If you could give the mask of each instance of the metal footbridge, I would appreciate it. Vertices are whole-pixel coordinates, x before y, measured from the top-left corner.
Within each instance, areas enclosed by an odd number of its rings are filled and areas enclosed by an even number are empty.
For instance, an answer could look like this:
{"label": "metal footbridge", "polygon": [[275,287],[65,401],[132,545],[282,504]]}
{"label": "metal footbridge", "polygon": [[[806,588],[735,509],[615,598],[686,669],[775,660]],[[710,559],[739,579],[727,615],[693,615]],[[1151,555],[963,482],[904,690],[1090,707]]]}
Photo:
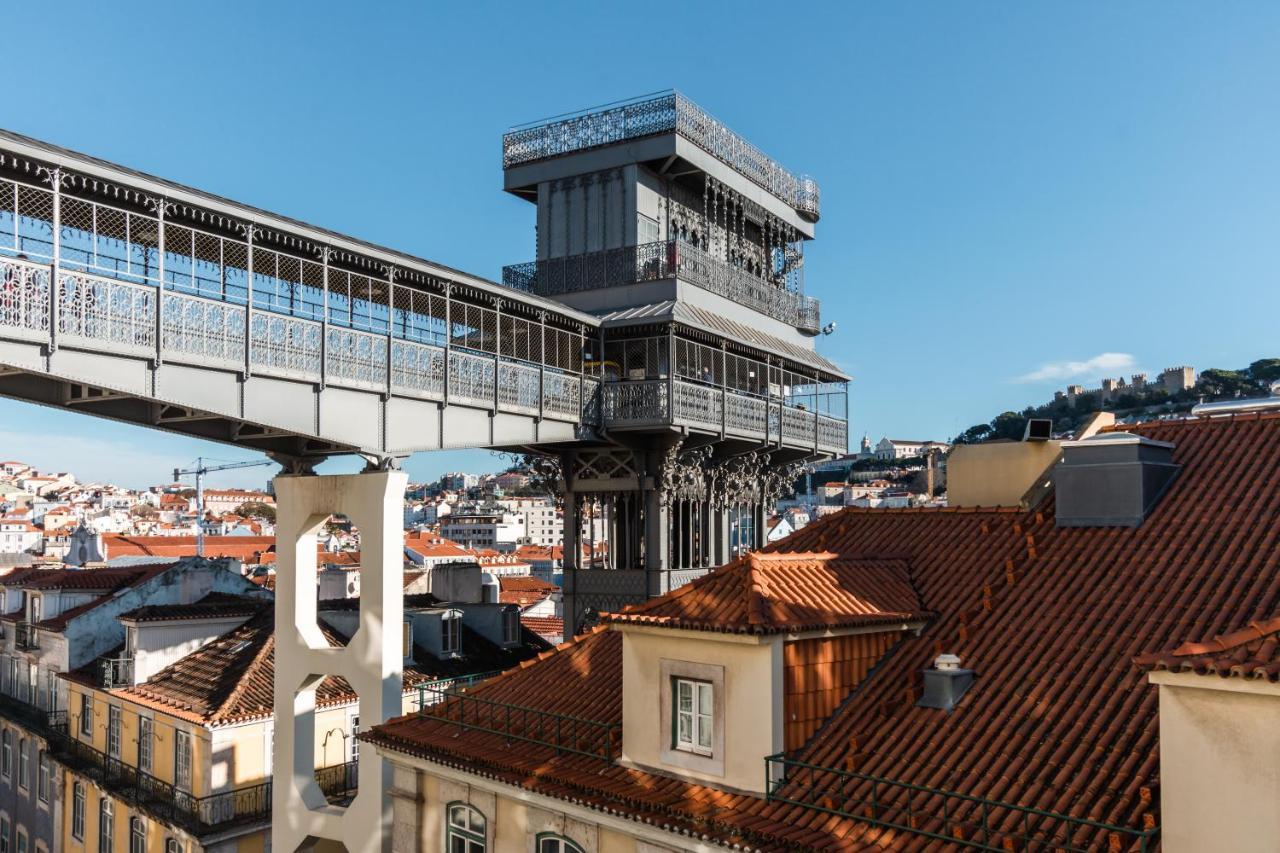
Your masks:
{"label": "metal footbridge", "polygon": [[[634,420],[637,388],[627,388],[597,355],[604,343],[602,319],[546,297],[500,284],[12,133],[0,131],[0,395],[252,448],[295,460],[348,452],[382,459],[439,448],[552,446],[598,439],[613,414]],[[647,412],[681,428],[818,453],[844,452],[845,419],[820,415],[780,383],[737,388],[703,371],[669,376],[643,393],[662,410]]]}

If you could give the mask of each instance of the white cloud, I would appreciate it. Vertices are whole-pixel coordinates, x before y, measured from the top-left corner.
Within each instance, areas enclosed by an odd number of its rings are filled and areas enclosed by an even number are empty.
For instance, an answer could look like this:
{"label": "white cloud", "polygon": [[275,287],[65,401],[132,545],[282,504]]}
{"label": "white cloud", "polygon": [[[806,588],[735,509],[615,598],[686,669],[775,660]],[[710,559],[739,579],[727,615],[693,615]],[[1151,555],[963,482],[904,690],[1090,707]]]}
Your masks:
{"label": "white cloud", "polygon": [[1094,379],[1112,375],[1122,375],[1136,366],[1136,360],[1130,353],[1104,352],[1083,361],[1066,361],[1046,363],[1035,370],[1017,377],[1012,381],[1024,383],[1078,379]]}

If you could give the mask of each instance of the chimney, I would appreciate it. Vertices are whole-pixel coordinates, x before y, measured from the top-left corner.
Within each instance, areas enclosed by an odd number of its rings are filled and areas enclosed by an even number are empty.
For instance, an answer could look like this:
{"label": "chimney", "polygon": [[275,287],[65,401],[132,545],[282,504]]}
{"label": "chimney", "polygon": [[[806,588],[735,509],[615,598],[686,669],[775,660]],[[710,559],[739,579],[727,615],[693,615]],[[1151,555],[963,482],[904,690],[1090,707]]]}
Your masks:
{"label": "chimney", "polygon": [[1135,527],[1140,525],[1173,479],[1179,468],[1172,460],[1173,444],[1125,432],[1107,432],[1063,444],[1063,455],[1053,474],[1056,492],[1056,525],[1060,527]]}
{"label": "chimney", "polygon": [[924,689],[923,694],[916,704],[920,707],[949,711],[956,705],[974,681],[974,671],[961,667],[961,660],[957,655],[945,653],[938,655],[935,659],[933,668],[924,670]]}

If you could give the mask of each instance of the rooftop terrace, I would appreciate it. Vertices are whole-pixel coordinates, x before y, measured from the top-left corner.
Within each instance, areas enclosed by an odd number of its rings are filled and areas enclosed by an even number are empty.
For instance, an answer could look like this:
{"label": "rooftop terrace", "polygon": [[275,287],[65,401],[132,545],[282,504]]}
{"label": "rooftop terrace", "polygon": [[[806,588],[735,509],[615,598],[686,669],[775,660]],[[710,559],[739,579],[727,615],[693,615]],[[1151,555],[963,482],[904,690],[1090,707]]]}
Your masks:
{"label": "rooftop terrace", "polygon": [[503,169],[535,161],[653,135],[673,132],[693,143],[769,192],[786,201],[805,217],[816,221],[819,217],[820,194],[818,184],[813,178],[791,172],[679,92],[667,90],[515,126],[503,136]]}

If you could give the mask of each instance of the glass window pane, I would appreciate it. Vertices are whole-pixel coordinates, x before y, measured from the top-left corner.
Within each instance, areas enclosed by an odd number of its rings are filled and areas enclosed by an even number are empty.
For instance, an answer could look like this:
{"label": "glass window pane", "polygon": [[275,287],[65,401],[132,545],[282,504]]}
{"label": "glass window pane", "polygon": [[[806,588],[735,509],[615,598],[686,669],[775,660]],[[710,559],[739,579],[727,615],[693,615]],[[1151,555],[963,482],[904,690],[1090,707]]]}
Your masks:
{"label": "glass window pane", "polygon": [[707,749],[711,749],[711,720],[708,716],[698,716],[698,746]]}
{"label": "glass window pane", "polygon": [[712,702],[712,689],[710,683],[698,683],[698,708],[701,713],[711,714]]}

